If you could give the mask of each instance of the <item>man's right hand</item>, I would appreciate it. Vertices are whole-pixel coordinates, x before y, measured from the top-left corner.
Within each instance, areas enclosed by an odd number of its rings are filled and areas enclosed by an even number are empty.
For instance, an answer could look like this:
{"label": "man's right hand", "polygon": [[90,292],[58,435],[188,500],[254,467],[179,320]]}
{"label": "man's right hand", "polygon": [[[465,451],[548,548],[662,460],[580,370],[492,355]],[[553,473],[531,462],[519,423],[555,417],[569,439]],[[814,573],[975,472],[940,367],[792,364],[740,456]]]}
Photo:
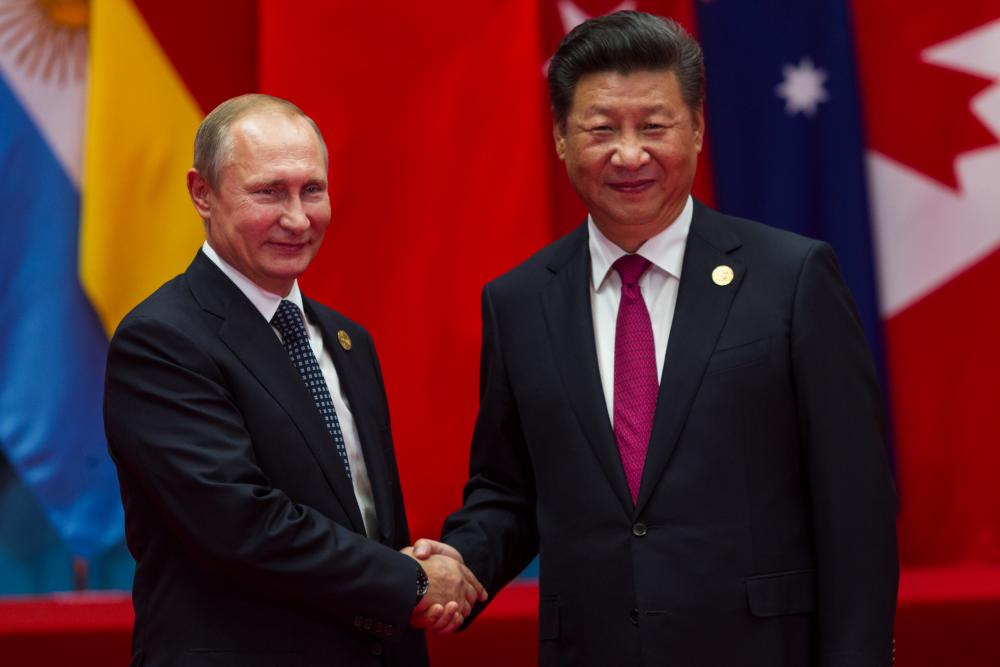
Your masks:
{"label": "man's right hand", "polygon": [[[419,561],[428,577],[428,590],[411,615],[411,626],[424,628],[442,634],[451,633],[458,629],[467,617],[476,601],[486,599],[486,592],[473,574],[461,562],[461,557],[457,552],[445,554],[440,552],[431,554],[425,552]],[[417,559],[412,548],[408,547],[401,552]]]}

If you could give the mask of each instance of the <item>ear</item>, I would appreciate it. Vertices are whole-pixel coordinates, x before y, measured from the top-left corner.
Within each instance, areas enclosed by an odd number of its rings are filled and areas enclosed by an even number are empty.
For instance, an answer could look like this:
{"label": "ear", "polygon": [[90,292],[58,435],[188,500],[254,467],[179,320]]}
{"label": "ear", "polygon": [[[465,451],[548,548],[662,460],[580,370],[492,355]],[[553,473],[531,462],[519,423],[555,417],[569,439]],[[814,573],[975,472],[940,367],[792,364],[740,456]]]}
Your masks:
{"label": "ear", "polygon": [[700,106],[697,110],[692,112],[692,119],[694,135],[694,144],[697,152],[700,153],[703,148],[705,127],[703,110]]}
{"label": "ear", "polygon": [[554,139],[556,152],[559,159],[564,161],[566,153],[566,145],[565,128],[557,121],[553,121],[553,137]]}
{"label": "ear", "polygon": [[190,197],[200,217],[204,220],[209,220],[211,216],[211,203],[210,199],[211,187],[206,179],[195,169],[192,168],[187,171],[187,186]]}

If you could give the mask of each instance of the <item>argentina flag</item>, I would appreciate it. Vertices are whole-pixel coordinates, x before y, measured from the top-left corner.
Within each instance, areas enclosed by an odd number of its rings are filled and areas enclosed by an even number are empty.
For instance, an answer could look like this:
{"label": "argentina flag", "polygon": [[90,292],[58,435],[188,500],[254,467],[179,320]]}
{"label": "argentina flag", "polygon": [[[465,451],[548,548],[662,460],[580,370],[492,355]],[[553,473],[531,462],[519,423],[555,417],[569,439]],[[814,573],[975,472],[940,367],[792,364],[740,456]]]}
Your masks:
{"label": "argentina flag", "polygon": [[81,286],[78,269],[81,175],[87,66],[87,8],[8,1],[0,6],[0,196],[3,203],[0,259],[0,451],[0,594],[68,589],[85,583],[83,563],[91,562],[90,586],[128,586],[128,558],[121,546],[123,526],[114,469],[107,454],[100,412],[107,337]]}

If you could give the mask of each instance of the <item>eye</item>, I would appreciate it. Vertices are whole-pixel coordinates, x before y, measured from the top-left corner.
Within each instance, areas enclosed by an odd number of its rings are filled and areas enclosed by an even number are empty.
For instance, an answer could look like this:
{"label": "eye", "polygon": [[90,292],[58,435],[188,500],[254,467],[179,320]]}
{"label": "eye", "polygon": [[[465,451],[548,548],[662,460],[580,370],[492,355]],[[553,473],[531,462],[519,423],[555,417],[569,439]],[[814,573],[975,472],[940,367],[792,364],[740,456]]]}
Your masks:
{"label": "eye", "polygon": [[647,123],[642,127],[643,131],[652,132],[656,132],[661,131],[666,129],[665,125],[657,123]]}
{"label": "eye", "polygon": [[275,192],[275,188],[267,186],[261,187],[254,190],[254,194],[258,194],[266,196],[272,196]]}
{"label": "eye", "polygon": [[613,128],[609,125],[599,125],[588,128],[588,132],[592,134],[596,134],[600,135],[609,134],[613,132]]}

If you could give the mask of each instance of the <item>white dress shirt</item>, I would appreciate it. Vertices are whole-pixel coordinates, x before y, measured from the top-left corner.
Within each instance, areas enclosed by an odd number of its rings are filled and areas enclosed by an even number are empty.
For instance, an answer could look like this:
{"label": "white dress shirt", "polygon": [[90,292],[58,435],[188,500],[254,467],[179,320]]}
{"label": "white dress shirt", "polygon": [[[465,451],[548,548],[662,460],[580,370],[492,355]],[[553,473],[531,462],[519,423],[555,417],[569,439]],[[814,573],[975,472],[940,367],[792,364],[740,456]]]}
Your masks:
{"label": "white dress shirt", "polygon": [[[662,378],[665,354],[675,308],[684,253],[693,214],[693,201],[690,195],[680,215],[665,229],[645,242],[635,253],[650,261],[651,265],[639,280],[639,286],[652,323],[658,377],[669,384],[669,378]],[[614,360],[617,317],[621,294],[621,279],[612,266],[615,261],[627,253],[602,234],[590,216],[588,222],[591,275],[591,304],[598,365],[609,417],[613,425],[614,405]]]}
{"label": "white dress shirt", "polygon": [[[326,348],[319,328],[304,317],[311,348],[318,361],[333,402],[341,428],[349,461],[354,491],[368,536],[374,538],[378,535],[377,520],[370,480],[365,464],[356,423],[343,391],[330,353]],[[283,297],[264,290],[222,259],[206,241],[201,249],[242,292],[269,324],[283,299],[291,301],[304,313],[302,297],[296,280],[287,296]],[[282,335],[271,326],[280,341]],[[331,441],[330,446],[336,447]]]}

